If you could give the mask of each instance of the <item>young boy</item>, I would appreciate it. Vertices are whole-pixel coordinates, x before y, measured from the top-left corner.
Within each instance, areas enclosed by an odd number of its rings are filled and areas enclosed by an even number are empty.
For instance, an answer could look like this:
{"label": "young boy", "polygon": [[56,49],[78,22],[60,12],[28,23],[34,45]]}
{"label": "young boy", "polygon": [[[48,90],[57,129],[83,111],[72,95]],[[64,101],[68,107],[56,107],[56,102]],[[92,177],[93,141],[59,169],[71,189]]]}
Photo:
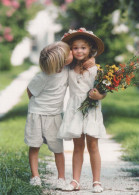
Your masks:
{"label": "young boy", "polygon": [[40,54],[40,61],[39,59],[40,64],[41,72],[35,76],[29,84],[27,90],[29,98],[28,113],[25,130],[25,142],[29,147],[29,161],[32,174],[32,178],[30,180],[30,185],[37,185],[41,186],[41,181],[38,170],[38,155],[40,147],[44,143],[48,145],[49,150],[53,152],[55,157],[56,167],[57,167],[58,175],[57,188],[60,190],[65,183],[65,169],[63,147],[63,140],[57,139],[57,133],[62,121],[61,114],[63,111],[63,102],[65,94],[67,88],[68,70],[67,68],[63,68],[65,64],[69,64],[72,60],[72,55],[71,55],[69,46],[63,42],[58,42],[53,44],[52,44],[42,50]]}

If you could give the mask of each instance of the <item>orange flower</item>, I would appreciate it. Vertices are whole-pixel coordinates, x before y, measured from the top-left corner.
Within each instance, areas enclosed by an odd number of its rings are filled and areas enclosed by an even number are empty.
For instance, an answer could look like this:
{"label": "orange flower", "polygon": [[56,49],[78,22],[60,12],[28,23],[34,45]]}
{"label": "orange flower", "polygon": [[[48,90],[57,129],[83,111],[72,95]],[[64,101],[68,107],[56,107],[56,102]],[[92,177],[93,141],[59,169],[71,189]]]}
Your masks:
{"label": "orange flower", "polygon": [[118,64],[122,67],[120,68],[125,68],[127,66],[124,64]]}
{"label": "orange flower", "polygon": [[126,81],[127,85],[130,85],[131,77],[127,75],[126,76]]}
{"label": "orange flower", "polygon": [[134,62],[132,62],[131,61],[130,66],[133,66],[134,64]]}

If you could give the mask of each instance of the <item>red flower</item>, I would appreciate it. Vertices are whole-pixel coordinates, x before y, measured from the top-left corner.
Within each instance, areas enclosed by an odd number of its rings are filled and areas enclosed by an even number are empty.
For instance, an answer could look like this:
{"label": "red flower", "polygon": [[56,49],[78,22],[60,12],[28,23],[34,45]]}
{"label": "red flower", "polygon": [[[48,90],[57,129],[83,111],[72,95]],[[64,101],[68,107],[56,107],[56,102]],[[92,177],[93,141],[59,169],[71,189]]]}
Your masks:
{"label": "red flower", "polygon": [[113,79],[114,83],[114,85],[116,88],[119,84],[120,80],[117,80],[116,76],[114,75]]}
{"label": "red flower", "polygon": [[65,33],[64,36],[65,37],[71,34],[69,33]]}
{"label": "red flower", "polygon": [[85,32],[81,29],[79,29],[78,32]]}

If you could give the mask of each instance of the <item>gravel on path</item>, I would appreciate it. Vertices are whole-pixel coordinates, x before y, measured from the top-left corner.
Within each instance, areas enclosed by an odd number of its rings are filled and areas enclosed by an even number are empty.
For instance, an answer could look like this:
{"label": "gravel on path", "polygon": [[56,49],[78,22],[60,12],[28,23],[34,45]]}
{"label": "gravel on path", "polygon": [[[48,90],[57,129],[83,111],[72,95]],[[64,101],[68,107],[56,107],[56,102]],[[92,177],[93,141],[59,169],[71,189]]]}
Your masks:
{"label": "gravel on path", "polygon": [[[104,188],[104,192],[103,192],[99,194],[106,195],[139,195],[139,178],[131,177],[131,175],[126,171],[121,170],[124,169],[130,169],[135,167],[132,163],[126,162],[121,160],[120,158],[122,154],[121,149],[121,145],[112,140],[110,136],[109,135],[107,139],[105,139],[99,140],[99,144],[102,162],[101,176],[101,180],[103,188]],[[82,173],[80,181],[81,186],[81,190],[77,192],[64,192],[56,190],[55,189],[55,184],[57,177],[57,173],[53,156],[51,160],[46,158],[48,165],[47,167],[51,173],[52,174],[46,174],[45,176],[44,183],[46,183],[50,185],[50,189],[46,189],[44,190],[44,194],[58,195],[70,195],[74,194],[81,195],[88,195],[95,194],[97,193],[92,193],[92,174],[90,164],[89,156],[87,150],[88,149],[85,149],[84,156],[84,162],[82,170]],[[72,178],[72,157],[73,145],[72,141],[66,141],[65,143],[64,141],[66,168],[66,178],[67,182],[70,182]]]}

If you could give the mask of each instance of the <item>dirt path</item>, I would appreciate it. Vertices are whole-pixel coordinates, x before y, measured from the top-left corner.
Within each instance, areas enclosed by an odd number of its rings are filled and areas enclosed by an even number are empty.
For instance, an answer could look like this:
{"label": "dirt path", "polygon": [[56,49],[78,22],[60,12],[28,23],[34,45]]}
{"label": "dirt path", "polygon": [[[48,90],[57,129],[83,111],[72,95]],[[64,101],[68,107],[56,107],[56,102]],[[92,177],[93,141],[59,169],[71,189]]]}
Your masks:
{"label": "dirt path", "polygon": [[13,106],[17,104],[20,100],[21,95],[23,94],[26,89],[29,82],[35,74],[39,71],[39,67],[34,65],[35,66],[32,66],[27,70],[23,72],[15,79],[14,79],[12,83],[8,86],[4,90],[0,91],[0,117],[4,116]]}
{"label": "dirt path", "polygon": [[[99,144],[102,162],[101,181],[104,188],[104,192],[100,194],[105,195],[139,195],[139,178],[135,178],[131,177],[129,173],[121,170],[122,169],[126,169],[133,168],[133,165],[127,162],[120,160],[121,152],[121,146],[108,137],[108,139],[100,140]],[[92,175],[90,166],[89,157],[87,150],[85,150],[84,157],[84,161],[81,178],[80,182],[81,186],[81,190],[78,192],[66,192],[56,191],[54,187],[57,175],[55,166],[54,161],[48,161],[49,166],[49,170],[54,174],[48,175],[50,176],[46,175],[46,177],[45,182],[50,184],[50,189],[44,191],[44,194],[61,195],[75,194],[80,195],[89,195],[93,194],[92,191]],[[70,182],[72,178],[71,171],[72,173],[72,154],[73,146],[72,141],[68,141],[64,143],[65,147],[65,151],[66,169],[66,178],[68,182]]]}
{"label": "dirt path", "polygon": [[[124,172],[120,169],[129,169],[135,167],[131,164],[127,162],[122,161],[119,159],[121,155],[121,146],[112,140],[108,136],[108,139],[100,140],[100,150],[102,161],[101,181],[104,188],[102,195],[139,195],[139,178],[132,178],[128,172]],[[40,69],[36,66],[32,66],[30,69],[22,73],[4,90],[0,92],[0,117],[9,111],[19,101],[21,96],[24,92],[28,84],[31,79]],[[62,195],[74,194],[81,195],[87,195],[92,194],[92,177],[88,154],[86,149],[84,155],[84,161],[81,178],[80,182],[81,186],[81,190],[78,192],[67,192],[55,191],[54,187],[57,175],[54,161],[53,157],[49,159],[46,159],[49,165],[49,168],[52,174],[46,175],[45,183],[50,184],[50,189],[45,190],[43,194]],[[72,156],[73,146],[72,141],[68,141],[64,143],[65,147],[66,172],[66,178],[69,183],[72,178]]]}

